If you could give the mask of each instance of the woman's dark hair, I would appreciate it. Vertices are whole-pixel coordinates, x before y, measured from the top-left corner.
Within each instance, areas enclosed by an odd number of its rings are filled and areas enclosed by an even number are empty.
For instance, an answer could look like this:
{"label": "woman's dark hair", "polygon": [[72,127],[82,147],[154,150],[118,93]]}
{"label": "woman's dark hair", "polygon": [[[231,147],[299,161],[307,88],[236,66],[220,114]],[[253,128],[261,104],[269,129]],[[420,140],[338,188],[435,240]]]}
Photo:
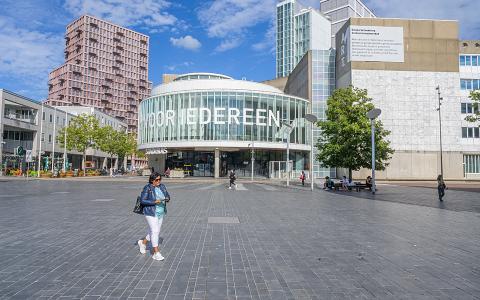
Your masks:
{"label": "woman's dark hair", "polygon": [[149,177],[149,183],[152,184],[155,179],[159,177],[160,177],[161,180],[161,174],[157,172],[153,172]]}

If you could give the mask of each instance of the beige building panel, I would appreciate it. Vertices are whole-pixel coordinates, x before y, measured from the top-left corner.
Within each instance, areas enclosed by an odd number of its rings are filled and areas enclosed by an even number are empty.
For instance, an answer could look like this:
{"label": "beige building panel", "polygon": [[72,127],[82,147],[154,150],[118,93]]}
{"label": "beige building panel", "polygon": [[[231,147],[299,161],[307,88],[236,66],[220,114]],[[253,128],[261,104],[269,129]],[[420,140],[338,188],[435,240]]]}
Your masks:
{"label": "beige building panel", "polygon": [[[368,70],[383,70],[416,71],[451,72],[459,72],[458,56],[460,47],[460,52],[465,53],[478,53],[473,50],[480,52],[480,46],[475,48],[475,43],[469,42],[468,47],[459,46],[458,37],[458,21],[419,20],[397,19],[379,19],[351,18],[342,28],[339,32],[344,32],[349,25],[370,26],[391,26],[396,27],[400,26],[404,28],[404,55],[405,59],[404,63],[386,62],[351,62],[351,69]],[[337,66],[340,76],[349,68],[338,68],[338,60],[340,56],[337,52]],[[341,42],[337,37],[337,43]],[[337,47],[339,50],[340,43]]]}
{"label": "beige building panel", "polygon": [[480,54],[480,40],[463,40],[458,42],[458,49],[460,53],[471,54]]}
{"label": "beige building panel", "polygon": [[[438,152],[397,151],[394,154],[388,166],[385,171],[376,171],[376,178],[379,180],[436,180],[436,178],[440,172],[440,153]],[[443,160],[445,179],[450,180],[460,180],[464,179],[463,164],[463,153],[459,152],[443,152]],[[353,172],[353,177],[357,179],[363,179],[372,174],[370,169],[363,169],[359,171]]]}
{"label": "beige building panel", "polygon": [[436,39],[458,39],[459,33],[459,26],[457,21],[434,21],[433,24],[434,33],[433,37]]}

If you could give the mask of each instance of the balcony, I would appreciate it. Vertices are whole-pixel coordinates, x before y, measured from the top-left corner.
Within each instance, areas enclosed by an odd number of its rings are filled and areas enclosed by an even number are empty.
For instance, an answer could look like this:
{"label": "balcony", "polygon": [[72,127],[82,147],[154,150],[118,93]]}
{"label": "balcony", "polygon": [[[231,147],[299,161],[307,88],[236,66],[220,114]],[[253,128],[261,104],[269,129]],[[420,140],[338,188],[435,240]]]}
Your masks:
{"label": "balcony", "polygon": [[139,69],[143,71],[146,71],[148,69],[144,66],[139,66]]}
{"label": "balcony", "polygon": [[142,45],[147,45],[147,40],[141,39],[140,42]]}
{"label": "balcony", "polygon": [[90,26],[93,28],[94,28],[98,29],[98,25],[96,23],[92,22],[90,22]]}
{"label": "balcony", "polygon": [[124,37],[124,36],[123,32],[119,31],[118,31],[115,33],[119,36]]}
{"label": "balcony", "polygon": [[95,53],[91,51],[88,52],[89,57],[96,58],[99,56]]}
{"label": "balcony", "polygon": [[121,55],[119,52],[113,51],[113,55],[116,57],[120,57]]}
{"label": "balcony", "polygon": [[141,52],[140,55],[142,58],[147,58],[147,54],[143,52]]}
{"label": "balcony", "polygon": [[98,40],[96,38],[90,37],[89,40],[91,43],[96,43],[94,44],[98,43]]}
{"label": "balcony", "polygon": [[75,62],[77,65],[81,64],[81,60],[80,59],[76,59]]}
{"label": "balcony", "polygon": [[124,48],[122,46],[118,45],[117,44],[116,49],[120,51],[124,51]]}
{"label": "balcony", "polygon": [[113,40],[114,43],[121,43],[121,39],[120,39],[116,37],[114,37]]}

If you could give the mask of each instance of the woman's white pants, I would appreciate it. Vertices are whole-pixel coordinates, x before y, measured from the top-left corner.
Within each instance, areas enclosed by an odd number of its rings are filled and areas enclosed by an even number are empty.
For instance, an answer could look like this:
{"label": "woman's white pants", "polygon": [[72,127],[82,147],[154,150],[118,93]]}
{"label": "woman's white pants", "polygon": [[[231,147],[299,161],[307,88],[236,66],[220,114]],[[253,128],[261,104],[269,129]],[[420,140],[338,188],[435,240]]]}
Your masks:
{"label": "woman's white pants", "polygon": [[152,216],[145,216],[147,222],[149,227],[149,231],[146,236],[146,240],[151,242],[153,248],[154,247],[158,247],[159,241],[159,236],[163,220],[163,215],[162,217]]}

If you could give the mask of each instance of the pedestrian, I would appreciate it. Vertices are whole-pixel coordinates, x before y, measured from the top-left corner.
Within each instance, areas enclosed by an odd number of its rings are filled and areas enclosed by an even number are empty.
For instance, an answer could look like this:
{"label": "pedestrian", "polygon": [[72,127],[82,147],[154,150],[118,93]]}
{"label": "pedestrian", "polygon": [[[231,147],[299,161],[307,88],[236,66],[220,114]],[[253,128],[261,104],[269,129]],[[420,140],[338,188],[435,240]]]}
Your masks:
{"label": "pedestrian", "polygon": [[347,176],[343,176],[341,182],[342,186],[342,190],[344,191],[348,191],[348,187],[349,183],[346,177]]}
{"label": "pedestrian", "polygon": [[366,187],[370,190],[372,190],[372,178],[371,176],[367,176],[366,181]]}
{"label": "pedestrian", "polygon": [[141,197],[141,203],[143,207],[143,215],[145,216],[149,229],[146,237],[137,242],[139,247],[140,253],[145,254],[146,252],[146,245],[150,240],[153,251],[152,259],[161,261],[165,258],[161,255],[159,247],[159,236],[164,217],[167,212],[166,206],[166,202],[169,202],[170,196],[164,184],[161,184],[161,176],[158,172],[154,172],[149,177],[149,183],[144,187],[140,197]]}
{"label": "pedestrian", "polygon": [[230,180],[229,189],[233,188],[232,187],[233,184],[236,189],[236,183],[235,185],[236,176],[235,171],[233,168],[230,172],[229,177]]}
{"label": "pedestrian", "polygon": [[439,201],[443,201],[443,197],[445,196],[445,189],[447,188],[442,175],[438,175],[437,178],[437,187],[438,191]]}
{"label": "pedestrian", "polygon": [[326,175],[323,189],[325,190],[330,189],[332,189],[334,184],[333,183],[333,182],[328,175],[327,177]]}
{"label": "pedestrian", "polygon": [[302,186],[304,186],[305,182],[305,176],[306,178],[305,173],[302,169],[302,171],[300,177],[301,183],[302,181]]}

